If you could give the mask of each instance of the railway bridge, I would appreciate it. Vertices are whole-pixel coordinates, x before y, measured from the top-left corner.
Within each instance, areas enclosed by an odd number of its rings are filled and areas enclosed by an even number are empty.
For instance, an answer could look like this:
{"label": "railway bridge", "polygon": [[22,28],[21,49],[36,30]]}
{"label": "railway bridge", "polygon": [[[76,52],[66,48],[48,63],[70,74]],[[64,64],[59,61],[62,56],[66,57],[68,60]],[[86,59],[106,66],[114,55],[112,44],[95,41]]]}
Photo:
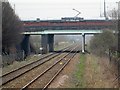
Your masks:
{"label": "railway bridge", "polygon": [[43,47],[42,53],[45,53],[50,52],[54,50],[54,35],[82,35],[82,51],[84,54],[85,50],[85,35],[92,34],[92,35],[100,33],[104,32],[102,31],[105,30],[113,30],[114,28],[113,21],[111,20],[85,20],[82,18],[61,18],[61,20],[41,20],[39,19],[31,21],[30,20],[28,21],[23,21],[24,25],[24,29],[25,28],[23,33],[21,33],[25,35],[25,36],[23,41],[24,45],[22,45],[24,50],[27,54],[30,52],[30,48],[29,39],[30,35],[41,35],[41,43],[42,49]]}

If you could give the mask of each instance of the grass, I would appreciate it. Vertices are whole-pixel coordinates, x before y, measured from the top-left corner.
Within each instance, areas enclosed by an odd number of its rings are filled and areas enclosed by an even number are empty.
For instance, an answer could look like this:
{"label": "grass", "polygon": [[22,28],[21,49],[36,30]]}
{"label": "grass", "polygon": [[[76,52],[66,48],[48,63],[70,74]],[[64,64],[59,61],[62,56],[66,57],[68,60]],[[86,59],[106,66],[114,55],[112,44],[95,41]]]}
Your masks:
{"label": "grass", "polygon": [[92,65],[93,68],[95,73],[96,72],[98,71],[98,66],[97,61],[98,63],[98,57],[93,55],[92,55],[88,57],[92,57],[92,63],[91,61]]}
{"label": "grass", "polygon": [[[91,84],[93,82],[90,80],[96,81],[92,79],[94,78],[92,77],[96,77],[98,69],[99,69],[97,63],[97,59],[96,61],[97,58],[92,55],[81,54],[80,56],[80,60],[78,64],[77,65],[77,70],[75,74],[76,80],[78,82],[74,82],[76,83],[75,88],[88,88]],[[88,72],[86,72],[86,64],[90,65],[88,66],[87,67],[89,69]],[[86,74],[90,77],[88,79],[85,74]],[[89,63],[85,63],[88,62],[85,60],[88,60]],[[91,83],[89,83],[90,81],[91,81]],[[90,59],[90,63],[89,61]]]}
{"label": "grass", "polygon": [[85,75],[84,77],[85,81],[85,88],[109,88],[113,87],[111,81],[112,83],[113,78],[114,78],[110,72],[108,72],[110,71],[106,69],[103,65],[103,64],[107,65],[108,63],[107,62],[107,58],[100,57],[90,54],[91,55],[86,55],[86,58],[87,62],[86,60]]}
{"label": "grass", "polygon": [[80,57],[80,63],[78,63],[77,67],[78,69],[76,73],[77,84],[76,85],[77,88],[84,88],[85,87],[84,84],[84,79],[83,75],[84,77],[85,65],[85,61],[86,59],[85,54],[81,54]]}
{"label": "grass", "polygon": [[103,58],[103,57],[100,58],[94,55],[90,54],[81,54],[80,57],[79,63],[78,61],[76,67],[77,69],[75,70],[73,81],[74,79],[73,84],[74,88],[110,88],[115,86],[116,88],[116,86],[111,83],[115,77],[115,76],[111,74],[113,73],[109,73],[111,72],[107,70],[103,65],[103,64],[107,65],[109,64],[107,60],[107,58]]}

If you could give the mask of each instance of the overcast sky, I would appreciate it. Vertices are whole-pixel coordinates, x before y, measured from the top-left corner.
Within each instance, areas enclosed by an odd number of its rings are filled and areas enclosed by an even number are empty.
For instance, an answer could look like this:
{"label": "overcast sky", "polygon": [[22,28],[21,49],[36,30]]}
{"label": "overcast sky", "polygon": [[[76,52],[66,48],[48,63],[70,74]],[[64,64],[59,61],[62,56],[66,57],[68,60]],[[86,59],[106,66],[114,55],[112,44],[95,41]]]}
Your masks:
{"label": "overcast sky", "polygon": [[[71,9],[73,9],[74,8],[82,13],[78,16],[80,17],[89,18],[99,18],[100,16],[100,11],[102,15],[103,13],[103,4],[104,0],[9,0],[9,1],[12,6],[13,7],[15,3],[15,11],[19,17],[23,20],[35,20],[36,18],[45,19],[60,19],[62,17],[72,17],[76,16],[77,12]],[[117,7],[117,3],[116,2],[120,1],[118,0],[106,0],[106,5],[107,11]]]}

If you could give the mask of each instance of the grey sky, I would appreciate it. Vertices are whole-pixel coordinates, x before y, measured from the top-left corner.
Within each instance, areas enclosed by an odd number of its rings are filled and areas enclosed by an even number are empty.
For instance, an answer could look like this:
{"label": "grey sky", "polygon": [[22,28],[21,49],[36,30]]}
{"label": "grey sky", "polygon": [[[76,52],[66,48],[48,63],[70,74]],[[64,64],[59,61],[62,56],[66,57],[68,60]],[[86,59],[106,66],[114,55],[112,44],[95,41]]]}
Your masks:
{"label": "grey sky", "polygon": [[[103,1],[105,0],[9,0],[9,1],[13,7],[14,3],[15,4],[15,8],[16,12],[22,20],[35,20],[36,18],[45,19],[60,19],[62,17],[74,17],[77,13],[76,11],[72,10],[74,8],[80,11],[82,13],[78,16],[86,18],[96,18],[100,17],[100,10],[102,15],[103,13]],[[109,10],[117,6],[116,2],[120,1],[118,0],[106,0],[106,4],[107,10]]]}

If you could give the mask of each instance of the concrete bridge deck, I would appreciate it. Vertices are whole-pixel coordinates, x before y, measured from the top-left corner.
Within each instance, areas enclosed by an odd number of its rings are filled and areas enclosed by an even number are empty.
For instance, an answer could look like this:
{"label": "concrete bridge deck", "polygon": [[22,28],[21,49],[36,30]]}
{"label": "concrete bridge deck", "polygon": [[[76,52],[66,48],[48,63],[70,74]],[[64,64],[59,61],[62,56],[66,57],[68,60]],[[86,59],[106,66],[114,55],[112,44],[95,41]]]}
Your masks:
{"label": "concrete bridge deck", "polygon": [[45,31],[41,31],[29,32],[24,32],[21,34],[30,35],[39,35],[48,34],[61,35],[75,35],[79,34],[77,35],[84,34],[96,34],[101,33],[104,31],[102,30],[43,30]]}

